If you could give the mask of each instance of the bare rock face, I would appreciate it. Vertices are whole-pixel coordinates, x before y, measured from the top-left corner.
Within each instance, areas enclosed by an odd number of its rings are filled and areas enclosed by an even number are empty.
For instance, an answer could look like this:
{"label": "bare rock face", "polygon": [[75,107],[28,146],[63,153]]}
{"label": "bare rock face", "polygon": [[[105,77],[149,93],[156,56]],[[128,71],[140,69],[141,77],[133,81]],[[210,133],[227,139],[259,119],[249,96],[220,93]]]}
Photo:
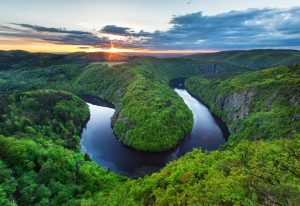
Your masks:
{"label": "bare rock face", "polygon": [[227,113],[227,117],[229,120],[234,121],[240,120],[245,118],[249,115],[250,111],[250,107],[251,101],[252,100],[255,93],[255,91],[253,90],[245,90],[247,91],[239,92],[235,92],[225,97],[221,96],[217,96],[215,103],[219,106],[221,110],[225,110]]}

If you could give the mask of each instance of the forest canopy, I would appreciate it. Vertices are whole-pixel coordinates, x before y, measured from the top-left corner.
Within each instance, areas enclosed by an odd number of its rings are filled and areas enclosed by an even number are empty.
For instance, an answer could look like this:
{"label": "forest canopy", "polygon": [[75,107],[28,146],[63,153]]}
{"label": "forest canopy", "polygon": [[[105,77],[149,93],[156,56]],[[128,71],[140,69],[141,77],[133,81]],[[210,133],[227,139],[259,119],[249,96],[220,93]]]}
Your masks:
{"label": "forest canopy", "polygon": [[[300,143],[299,104],[300,72],[298,53],[294,51],[275,51],[256,50],[239,52],[225,52],[181,58],[171,58],[161,59],[141,57],[134,58],[127,64],[111,65],[79,59],[50,57],[46,55],[38,58],[29,56],[34,54],[19,54],[27,56],[19,63],[14,57],[18,52],[0,56],[4,63],[0,65],[0,205],[297,205],[300,201]],[[227,143],[214,152],[207,152],[197,149],[170,163],[160,171],[138,179],[125,178],[99,166],[79,151],[80,134],[89,114],[88,106],[78,96],[89,95],[106,99],[115,105],[116,112],[113,118],[114,130],[123,142],[140,150],[159,151],[175,147],[177,142],[190,131],[192,123],[192,115],[182,100],[169,86],[169,81],[176,78],[187,78],[184,85],[188,91],[208,105],[211,110],[225,121],[231,132]],[[276,58],[270,57],[271,52]]]}

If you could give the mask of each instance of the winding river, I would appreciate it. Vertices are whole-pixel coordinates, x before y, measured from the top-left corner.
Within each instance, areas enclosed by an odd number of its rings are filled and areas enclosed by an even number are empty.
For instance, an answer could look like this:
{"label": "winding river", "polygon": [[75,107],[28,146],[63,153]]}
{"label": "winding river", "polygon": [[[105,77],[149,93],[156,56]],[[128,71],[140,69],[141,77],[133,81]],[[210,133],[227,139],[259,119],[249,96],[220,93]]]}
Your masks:
{"label": "winding river", "polygon": [[183,88],[182,84],[178,84],[174,89],[177,94],[182,98],[192,112],[194,120],[193,128],[191,132],[190,137],[183,141],[174,149],[167,152],[153,153],[137,151],[126,146],[117,140],[111,127],[111,118],[115,111],[110,104],[101,104],[90,101],[94,103],[87,103],[90,110],[90,118],[85,127],[82,133],[81,140],[81,150],[89,156],[94,161],[103,167],[122,175],[134,178],[146,175],[159,170],[166,165],[169,161],[174,160],[197,147],[199,147],[203,150],[212,150],[217,149],[220,145],[225,143],[226,129],[224,125],[215,117],[210,112],[206,106],[205,106],[189,94],[186,89]]}

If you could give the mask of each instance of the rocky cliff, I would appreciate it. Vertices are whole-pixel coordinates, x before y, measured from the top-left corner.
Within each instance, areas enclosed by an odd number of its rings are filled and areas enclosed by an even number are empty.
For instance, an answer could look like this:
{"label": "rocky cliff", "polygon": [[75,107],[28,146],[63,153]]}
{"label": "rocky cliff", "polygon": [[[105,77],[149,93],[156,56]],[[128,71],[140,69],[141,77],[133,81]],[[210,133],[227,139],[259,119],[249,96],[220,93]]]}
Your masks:
{"label": "rocky cliff", "polygon": [[250,112],[250,108],[251,100],[252,100],[255,93],[255,90],[245,90],[247,91],[239,92],[235,92],[228,96],[226,96],[218,95],[214,101],[215,103],[221,110],[226,111],[227,118],[233,121],[243,119],[248,116]]}
{"label": "rocky cliff", "polygon": [[203,78],[204,77],[192,77],[186,80],[185,85],[188,90],[204,102],[209,105],[210,109],[226,123],[232,136],[228,139],[249,139],[253,140],[258,139],[268,139],[285,137],[289,138],[299,133],[300,129],[300,66],[292,66],[280,67],[253,72],[219,80]]}

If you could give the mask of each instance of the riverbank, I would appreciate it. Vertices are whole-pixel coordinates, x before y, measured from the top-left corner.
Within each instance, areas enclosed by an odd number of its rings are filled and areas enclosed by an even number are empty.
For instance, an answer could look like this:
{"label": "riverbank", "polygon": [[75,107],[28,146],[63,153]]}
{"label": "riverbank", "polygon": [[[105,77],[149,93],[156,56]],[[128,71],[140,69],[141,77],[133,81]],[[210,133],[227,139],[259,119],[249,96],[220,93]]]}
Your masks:
{"label": "riverbank", "polygon": [[105,104],[103,105],[102,99],[88,98],[93,100],[93,103],[98,103],[98,105],[93,104],[89,104],[90,114],[90,118],[81,136],[81,147],[83,152],[88,154],[90,158],[102,167],[126,176],[133,178],[141,177],[158,171],[165,166],[168,162],[173,161],[196,148],[199,148],[210,151],[216,149],[226,141],[219,126],[217,124],[210,112],[199,102],[190,95],[182,95],[182,91],[188,94],[186,90],[179,91],[175,91],[183,100],[187,102],[187,105],[194,114],[195,119],[192,130],[189,136],[178,143],[178,144],[175,148],[165,152],[146,152],[138,151],[125,145],[115,136],[110,123],[115,110]]}

